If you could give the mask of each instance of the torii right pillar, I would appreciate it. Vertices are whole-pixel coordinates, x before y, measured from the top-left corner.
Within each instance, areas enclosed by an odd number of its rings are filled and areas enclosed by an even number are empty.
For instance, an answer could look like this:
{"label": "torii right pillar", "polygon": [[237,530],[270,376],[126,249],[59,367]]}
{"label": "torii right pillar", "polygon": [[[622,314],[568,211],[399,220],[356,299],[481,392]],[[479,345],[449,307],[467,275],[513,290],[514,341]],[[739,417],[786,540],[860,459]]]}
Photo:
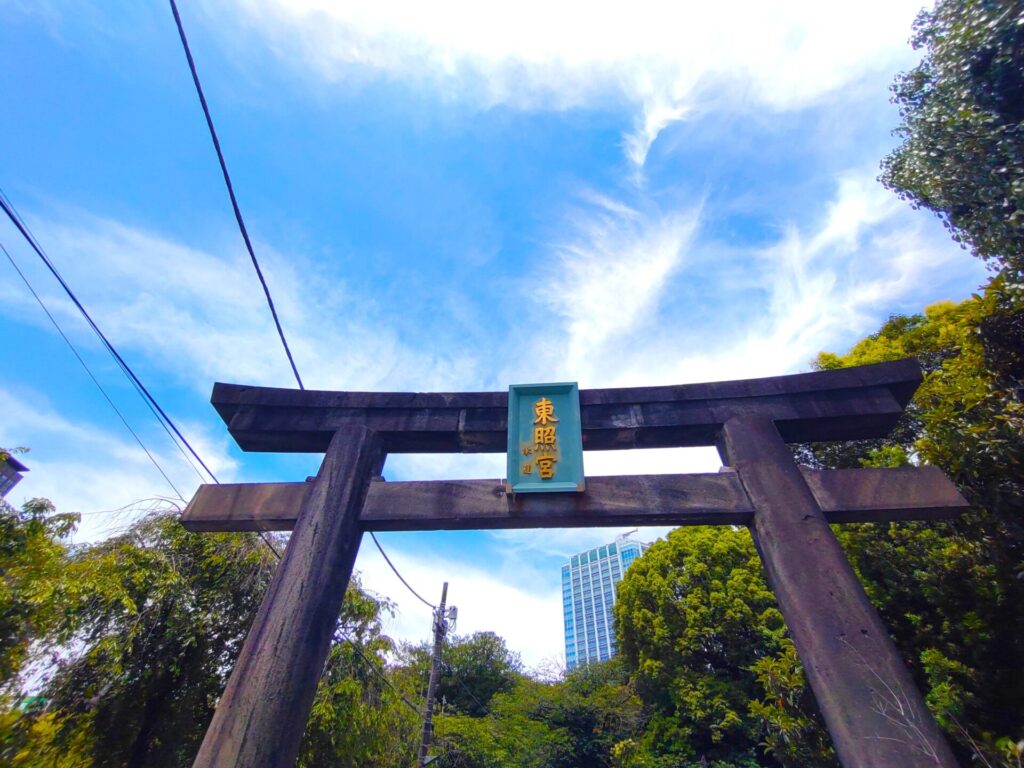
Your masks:
{"label": "torii right pillar", "polygon": [[958,763],[917,688],[884,625],[845,556],[808,484],[771,418],[753,413],[733,416],[723,424],[719,446],[723,461],[735,469],[755,509],[750,529],[770,586],[775,594],[843,768],[956,768]]}

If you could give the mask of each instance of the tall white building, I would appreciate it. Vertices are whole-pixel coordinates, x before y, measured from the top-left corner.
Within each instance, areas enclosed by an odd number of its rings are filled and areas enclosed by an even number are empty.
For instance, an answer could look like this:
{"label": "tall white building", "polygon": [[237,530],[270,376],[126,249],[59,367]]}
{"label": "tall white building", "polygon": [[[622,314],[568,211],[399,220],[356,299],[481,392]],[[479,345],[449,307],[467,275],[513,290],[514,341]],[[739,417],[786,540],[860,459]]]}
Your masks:
{"label": "tall white building", "polygon": [[570,670],[588,662],[608,660],[617,652],[612,610],[616,597],[617,586],[626,570],[649,545],[630,538],[627,533],[616,538],[614,542],[574,555],[562,567],[562,578],[566,665]]}

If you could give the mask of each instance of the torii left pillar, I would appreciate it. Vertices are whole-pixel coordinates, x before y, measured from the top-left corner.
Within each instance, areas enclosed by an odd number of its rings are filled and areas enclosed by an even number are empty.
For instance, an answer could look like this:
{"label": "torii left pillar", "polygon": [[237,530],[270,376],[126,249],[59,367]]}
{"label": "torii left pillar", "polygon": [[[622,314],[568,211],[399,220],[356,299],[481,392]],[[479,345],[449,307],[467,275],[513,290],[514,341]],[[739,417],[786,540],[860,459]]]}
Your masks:
{"label": "torii left pillar", "polygon": [[250,631],[195,761],[194,768],[242,768],[246,766],[270,766],[290,768],[295,765],[318,680],[321,676],[358,550],[362,532],[359,518],[372,477],[380,473],[386,455],[379,435],[361,425],[342,426],[334,435],[310,493],[303,504],[291,538]]}

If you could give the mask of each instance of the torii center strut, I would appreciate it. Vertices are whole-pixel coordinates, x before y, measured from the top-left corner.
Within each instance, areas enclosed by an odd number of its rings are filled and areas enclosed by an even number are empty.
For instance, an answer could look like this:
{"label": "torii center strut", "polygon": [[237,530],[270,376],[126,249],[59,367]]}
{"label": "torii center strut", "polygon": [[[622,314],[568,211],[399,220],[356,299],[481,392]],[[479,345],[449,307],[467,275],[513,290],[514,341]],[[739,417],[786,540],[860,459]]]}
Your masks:
{"label": "torii center strut", "polygon": [[883,624],[846,559],[828,523],[941,519],[963,512],[968,504],[940,471],[932,467],[814,471],[798,467],[786,443],[882,438],[891,430],[922,379],[916,360],[769,378],[675,386],[582,390],[579,395],[584,450],[609,450],[716,445],[726,466],[721,473],[587,478],[583,493],[507,495],[500,479],[384,483],[379,476],[388,453],[505,452],[508,393],[376,393],[291,390],[216,383],[211,400],[243,451],[326,453],[317,477],[306,482],[202,486],[185,511],[182,523],[192,531],[293,530],[292,536],[227,684],[194,765],[206,767],[292,768],[364,531],[667,525],[747,525],[844,768],[955,768],[956,762]]}

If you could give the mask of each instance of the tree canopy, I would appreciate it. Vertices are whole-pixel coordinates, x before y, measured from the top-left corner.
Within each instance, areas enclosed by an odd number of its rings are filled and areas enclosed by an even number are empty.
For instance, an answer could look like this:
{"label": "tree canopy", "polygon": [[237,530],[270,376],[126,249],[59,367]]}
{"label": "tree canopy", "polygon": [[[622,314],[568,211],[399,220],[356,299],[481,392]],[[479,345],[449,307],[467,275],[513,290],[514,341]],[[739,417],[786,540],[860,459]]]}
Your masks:
{"label": "tree canopy", "polygon": [[[687,527],[656,543],[632,567],[619,587],[616,621],[621,657],[547,683],[530,678],[501,638],[489,632],[450,638],[443,652],[435,751],[438,766],[469,768],[500,766],[649,768],[837,765],[827,736],[747,531]],[[894,316],[845,354],[822,353],[815,365],[822,369],[916,356],[927,373],[899,428],[884,440],[797,446],[798,459],[819,467],[882,466],[929,462],[947,471],[973,503],[971,512],[947,523],[836,526],[837,536],[963,761],[979,755],[993,766],[1015,764],[1024,734],[1024,639],[1024,503],[1021,334],[1013,298],[1004,274],[967,302],[933,304],[920,315]],[[67,543],[77,518],[59,514],[44,500],[34,500],[18,511],[5,506],[0,517],[0,660],[6,673],[0,725],[0,761],[16,766],[188,766],[276,564],[266,548],[251,534],[188,534],[172,516],[149,516],[107,541],[72,549]],[[427,646],[397,649],[382,631],[388,603],[352,585],[303,741],[300,766],[408,766],[415,755],[428,659]],[[21,684],[36,679],[30,696]]]}
{"label": "tree canopy", "polygon": [[[844,355],[822,353],[815,364],[821,370],[917,356],[927,374],[899,427],[887,439],[795,447],[797,458],[817,467],[893,466],[927,462],[943,468],[974,505],[971,511],[947,523],[900,523],[834,526],[835,533],[927,698],[928,703],[965,761],[972,757],[1010,766],[1024,749],[1024,686],[1017,670],[1024,667],[1024,563],[1024,439],[1019,358],[1024,338],[1015,327],[993,339],[987,324],[1006,313],[1005,278],[999,277],[982,293],[961,303],[941,302],[914,316],[894,316]],[[621,647],[641,699],[652,709],[650,723],[637,743],[638,765],[690,765],[701,758],[730,765],[834,766],[831,748],[747,532],[718,529],[678,529],[649,549],[624,577],[615,611]]]}
{"label": "tree canopy", "polygon": [[925,52],[920,65],[900,76],[892,87],[893,101],[899,106],[902,122],[896,133],[903,139],[901,145],[883,161],[881,181],[913,204],[936,212],[956,240],[999,268],[1007,267],[1019,281],[1024,272],[1024,23],[1024,4],[1019,0],[938,0],[933,9],[922,11],[915,24],[912,46]]}
{"label": "tree canopy", "polygon": [[[503,638],[492,632],[478,632],[468,636],[448,636],[441,655],[436,696],[446,709],[475,717],[483,716],[489,712],[492,699],[498,694],[510,692],[523,676],[523,666],[518,654],[510,651]],[[405,648],[405,666],[414,677],[424,681],[429,673],[432,645],[424,644]]]}
{"label": "tree canopy", "polygon": [[626,766],[621,757],[631,751],[631,740],[641,735],[646,719],[645,709],[633,690],[626,672],[617,659],[572,671],[562,681],[546,683],[521,676],[512,689],[495,695],[489,713],[482,717],[445,713],[437,721],[439,764],[445,768],[505,768],[510,765],[528,768],[588,768],[592,766]]}
{"label": "tree canopy", "polygon": [[1015,608],[1024,598],[1024,411],[1020,399],[1021,371],[995,367],[991,360],[1003,356],[1002,343],[1024,350],[1023,334],[995,341],[986,337],[986,322],[1001,314],[1002,279],[996,279],[983,293],[957,305],[946,301],[927,308],[922,315],[892,318],[876,333],[857,344],[846,356],[822,355],[818,362],[821,367],[862,364],[913,354],[924,362],[927,377],[915,397],[914,425],[882,445],[863,451],[860,461],[871,466],[925,461],[944,469],[974,506],[972,511],[948,523],[852,526],[843,530],[840,538],[898,644],[912,659],[921,684],[930,689],[929,702],[942,723],[970,751],[969,741],[1024,736],[1024,683],[1009,671],[1024,666],[1024,614]]}
{"label": "tree canopy", "polygon": [[760,725],[748,712],[749,703],[758,698],[760,691],[753,666],[761,659],[781,653],[786,643],[784,622],[773,595],[762,578],[759,559],[747,531],[701,528],[673,530],[665,541],[655,542],[626,574],[619,588],[614,616],[624,660],[635,673],[637,690],[654,711],[642,745],[659,760],[654,765],[673,765],[701,759],[755,764]]}
{"label": "tree canopy", "polygon": [[[254,534],[191,534],[170,513],[147,516],[120,535],[99,543],[71,549],[64,544],[78,518],[56,514],[48,502],[33,500],[20,513],[7,508],[0,515],[0,657],[7,672],[0,716],[0,762],[15,766],[190,766],[277,562]],[[409,695],[387,679],[385,657],[394,647],[382,631],[381,614],[388,605],[363,591],[355,581],[346,595],[339,627],[302,746],[301,765],[406,766],[412,759],[417,718],[400,697]],[[32,681],[20,676],[29,661],[36,664]],[[36,690],[29,697],[21,690],[26,681]]]}

